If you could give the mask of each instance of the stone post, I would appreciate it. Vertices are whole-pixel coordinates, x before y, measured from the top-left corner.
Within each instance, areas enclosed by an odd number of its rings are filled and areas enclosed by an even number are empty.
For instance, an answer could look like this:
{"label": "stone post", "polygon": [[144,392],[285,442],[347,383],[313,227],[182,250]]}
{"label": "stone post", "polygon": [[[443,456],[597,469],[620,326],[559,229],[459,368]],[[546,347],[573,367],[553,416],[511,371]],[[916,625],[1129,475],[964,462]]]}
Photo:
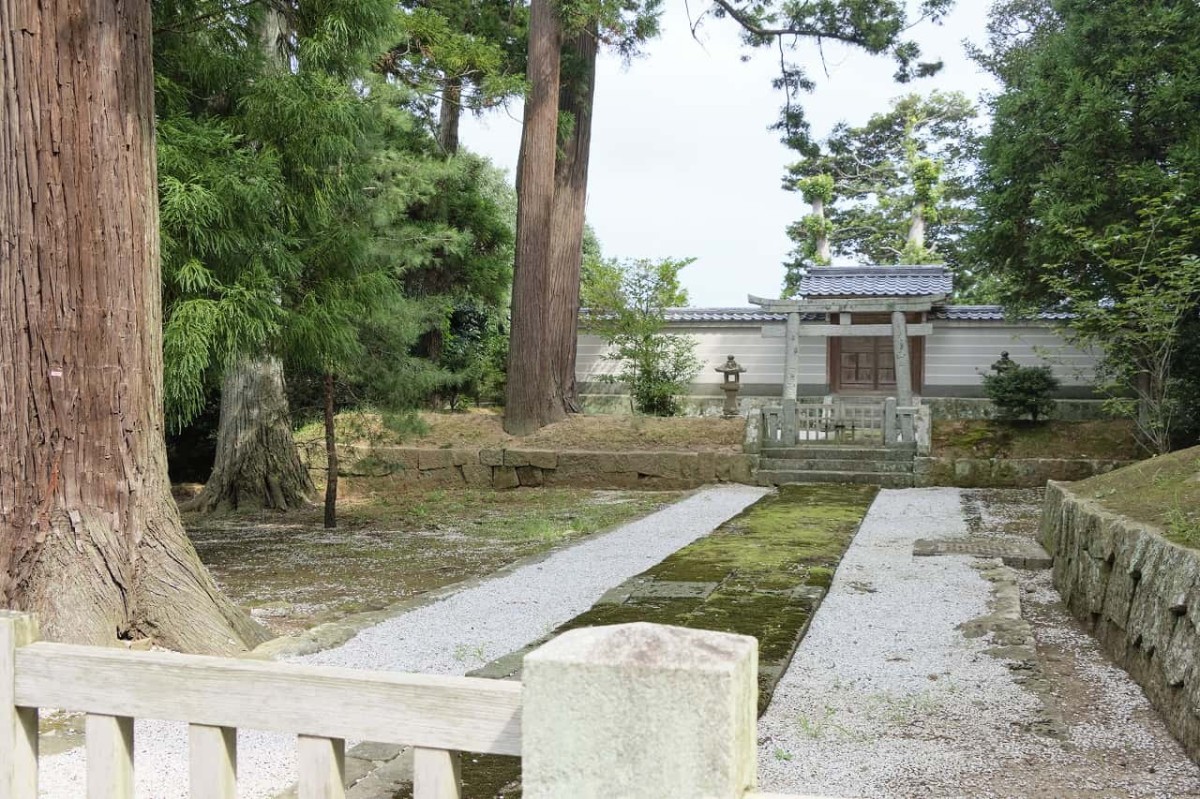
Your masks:
{"label": "stone post", "polygon": [[528,799],[663,799],[667,797],[741,799],[756,783],[757,642],[751,637],[643,623],[572,630],[554,639],[525,657],[523,672],[522,747],[523,795]]}
{"label": "stone post", "polygon": [[799,354],[800,336],[800,312],[788,312],[785,335],[785,363],[784,384],[782,397],[783,401],[795,400],[797,396],[800,353]]}
{"label": "stone post", "polygon": [[897,424],[897,400],[893,397],[887,397],[884,403],[883,428],[883,437],[885,446],[896,446],[898,431]]}
{"label": "stone post", "polygon": [[913,397],[910,354],[905,313],[901,311],[892,311],[892,325],[894,344],[895,372],[898,400],[901,406],[907,407],[911,405]]}

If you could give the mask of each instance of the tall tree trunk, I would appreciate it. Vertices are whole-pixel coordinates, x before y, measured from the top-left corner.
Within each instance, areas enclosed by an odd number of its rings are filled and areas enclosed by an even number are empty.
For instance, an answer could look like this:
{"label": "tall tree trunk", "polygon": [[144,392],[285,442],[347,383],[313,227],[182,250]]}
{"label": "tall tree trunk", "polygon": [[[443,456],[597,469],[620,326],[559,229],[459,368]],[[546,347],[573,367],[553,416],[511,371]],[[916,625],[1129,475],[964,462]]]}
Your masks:
{"label": "tall tree trunk", "polygon": [[249,509],[286,509],[305,505],[314,489],[310,478],[300,459],[292,434],[281,364],[277,358],[269,357],[243,358],[228,367],[224,376],[214,469],[202,491],[184,506],[185,510],[206,513],[222,510]]}
{"label": "tall tree trunk", "polygon": [[0,0],[0,419],[0,592],[7,607],[36,612],[49,639],[104,645],[121,638],[149,636],[164,646],[184,651],[234,653],[265,640],[268,634],[222,595],[187,539],[170,493],[163,436],[161,314],[156,188],[150,3],[87,0],[71,4]]}
{"label": "tall tree trunk", "polygon": [[[815,248],[818,265],[828,265],[832,262],[830,238],[823,226],[815,239]],[[815,197],[811,202],[811,215],[822,223],[825,219],[825,203],[823,198]]]}
{"label": "tall tree trunk", "polygon": [[338,487],[338,459],[336,445],[334,396],[335,376],[327,373],[324,378],[324,416],[325,442],[327,461],[327,479],[324,506],[324,528],[333,529],[337,528],[336,510]]}
{"label": "tall tree trunk", "polygon": [[[244,355],[227,368],[223,381],[216,456],[213,470],[201,494],[185,505],[186,509],[204,513],[242,508],[283,510],[306,504],[314,489],[308,473],[301,463],[292,433],[282,366],[278,359],[269,355]],[[284,43],[287,34],[285,17],[276,9],[267,7],[260,28],[260,41],[264,52],[266,68],[274,73],[287,70],[288,64]]]}
{"label": "tall tree trunk", "polygon": [[457,154],[459,147],[459,134],[461,114],[462,84],[462,79],[457,77],[447,77],[442,83],[442,98],[440,106],[437,139],[442,152],[448,155]]}
{"label": "tall tree trunk", "polygon": [[925,204],[922,202],[916,202],[911,215],[909,228],[906,239],[906,244],[913,249],[924,248],[926,233]]}
{"label": "tall tree trunk", "polygon": [[510,344],[504,429],[512,435],[526,435],[550,423],[561,420],[566,414],[554,367],[556,359],[552,350],[558,339],[551,335],[551,316],[545,312],[550,303],[550,248],[555,186],[561,27],[553,0],[532,0],[530,14],[528,72],[531,92],[527,95],[517,183],[518,206],[516,254],[512,295]]}
{"label": "tall tree trunk", "polygon": [[570,134],[562,144],[556,165],[554,202],[550,251],[550,304],[547,309],[552,329],[556,358],[553,375],[557,381],[556,390],[564,399],[565,408],[572,412],[580,411],[575,382],[581,268],[598,44],[597,32],[593,24],[564,42],[559,111],[573,121]]}

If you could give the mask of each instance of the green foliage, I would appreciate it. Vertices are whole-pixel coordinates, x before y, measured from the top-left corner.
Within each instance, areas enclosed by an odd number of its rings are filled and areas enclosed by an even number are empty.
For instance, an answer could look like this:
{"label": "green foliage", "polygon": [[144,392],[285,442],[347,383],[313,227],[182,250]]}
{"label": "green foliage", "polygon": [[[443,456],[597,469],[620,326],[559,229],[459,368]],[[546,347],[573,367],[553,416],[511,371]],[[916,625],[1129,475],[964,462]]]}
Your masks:
{"label": "green foliage", "polygon": [[[888,111],[873,115],[861,128],[839,123],[821,148],[808,142],[798,149],[805,158],[789,167],[783,181],[784,189],[800,191],[810,203],[810,194],[827,198],[827,221],[817,220],[827,230],[833,255],[873,264],[946,262],[958,272],[965,266],[960,242],[974,222],[973,177],[978,138],[975,128],[977,109],[962,93],[933,91],[930,95],[909,94],[896,100]],[[816,262],[813,243],[816,233],[810,216],[789,227],[788,234],[797,245],[787,266],[790,274]],[[825,180],[833,181],[828,191],[823,190]]]}
{"label": "green foliage", "polygon": [[[463,384],[453,364],[431,363],[413,353],[432,332],[452,338],[455,308],[480,304],[494,310],[506,303],[511,276],[513,200],[502,174],[470,153],[446,159],[421,119],[414,93],[372,75],[380,53],[403,35],[401,14],[387,0],[343,0],[280,6],[277,19],[254,4],[229,9],[214,0],[157,2],[155,48],[165,319],[165,393],[169,417],[179,426],[197,413],[226,361],[243,353],[270,352],[285,357],[293,383],[330,371],[349,383],[349,399],[366,398],[382,407],[411,406],[442,386]],[[264,31],[281,21],[283,34],[264,46]]]}
{"label": "green foliage", "polygon": [[[1200,174],[1200,117],[1193,112],[1200,102],[1200,17],[1193,6],[1170,0],[1138,2],[1061,0],[1052,4],[1023,1],[998,4],[993,16],[991,47],[977,56],[1003,82],[1003,89],[992,101],[993,125],[981,151],[981,222],[972,246],[979,261],[991,260],[1011,301],[1045,305],[1064,298],[1053,286],[1086,286],[1096,296],[1109,294],[1125,279],[1097,261],[1076,232],[1082,229],[1099,238],[1110,225],[1137,225],[1138,198],[1157,197],[1183,189],[1191,205],[1200,204],[1200,183],[1181,186],[1177,176]],[[1057,281],[1041,279],[1051,271]]]}
{"label": "green foliage", "polygon": [[[381,71],[414,91],[413,110],[433,126],[433,101],[459,102],[466,110],[479,111],[494,106],[524,90],[525,31],[529,15],[525,4],[514,4],[505,0],[401,0],[400,5],[399,33],[394,44],[378,66]],[[456,98],[442,97],[447,80],[460,84],[460,95]]]}
{"label": "green foliage", "polygon": [[1099,236],[1084,228],[1066,231],[1090,256],[1090,262],[1107,275],[1108,290],[1100,295],[1091,284],[1069,280],[1052,270],[1042,278],[1056,295],[1070,298],[1074,318],[1070,325],[1077,342],[1103,353],[1098,378],[1114,397],[1109,404],[1115,410],[1136,419],[1140,441],[1152,452],[1163,453],[1171,450],[1173,434],[1195,422],[1182,413],[1185,407],[1193,407],[1197,374],[1194,362],[1176,360],[1184,344],[1184,332],[1195,330],[1200,301],[1200,208],[1193,205],[1186,187],[1193,181],[1180,175],[1181,190],[1168,195],[1135,199],[1136,221],[1111,223]]}
{"label": "green foliage", "polygon": [[993,371],[983,377],[984,391],[994,404],[1000,419],[1018,419],[1028,416],[1035,422],[1053,412],[1055,405],[1052,395],[1059,386],[1059,381],[1053,375],[1049,366],[1022,366],[1010,362],[1003,368],[993,367]]}
{"label": "green foliage", "polygon": [[794,188],[799,191],[805,202],[812,203],[818,200],[826,204],[832,203],[834,196],[835,181],[832,175],[822,174],[798,179]]}
{"label": "green foliage", "polygon": [[613,261],[594,262],[586,275],[582,289],[582,304],[588,311],[583,323],[585,329],[604,338],[612,350],[606,357],[620,364],[620,373],[613,379],[625,384],[629,390],[635,410],[641,413],[664,416],[676,415],[679,411],[678,397],[701,367],[694,354],[695,342],[690,337],[665,334],[665,309],[687,305],[687,294],[680,284],[679,272],[694,260],[643,260],[622,263]]}

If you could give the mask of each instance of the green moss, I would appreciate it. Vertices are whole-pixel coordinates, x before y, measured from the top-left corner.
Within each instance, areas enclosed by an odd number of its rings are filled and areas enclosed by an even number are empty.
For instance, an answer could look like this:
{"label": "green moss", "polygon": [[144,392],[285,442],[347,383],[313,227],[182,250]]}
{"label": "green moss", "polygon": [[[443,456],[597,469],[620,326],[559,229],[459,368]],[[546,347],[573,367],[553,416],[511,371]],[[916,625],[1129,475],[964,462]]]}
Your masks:
{"label": "green moss", "polygon": [[1200,549],[1200,446],[1149,459],[1115,471],[1078,482],[1074,490],[1082,497],[1093,499],[1110,511],[1157,526],[1165,532],[1167,538],[1183,546]]}

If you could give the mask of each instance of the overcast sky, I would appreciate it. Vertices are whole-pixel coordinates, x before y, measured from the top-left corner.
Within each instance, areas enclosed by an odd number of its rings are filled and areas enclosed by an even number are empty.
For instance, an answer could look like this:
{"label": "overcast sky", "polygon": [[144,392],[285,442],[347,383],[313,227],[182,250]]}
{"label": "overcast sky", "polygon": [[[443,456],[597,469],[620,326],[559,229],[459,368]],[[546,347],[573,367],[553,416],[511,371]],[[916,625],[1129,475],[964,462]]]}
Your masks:
{"label": "overcast sky", "polygon": [[[587,212],[607,257],[694,257],[698,260],[682,274],[693,306],[745,306],[747,293],[777,297],[783,276],[783,261],[791,246],[784,229],[807,211],[798,195],[780,189],[781,176],[795,157],[768,128],[777,118],[784,97],[770,86],[779,69],[778,51],[758,50],[747,63],[731,20],[705,19],[696,39],[691,36],[684,0],[666,0],[662,36],[647,46],[645,55],[626,67],[619,58],[602,56],[598,68]],[[982,41],[988,5],[982,0],[959,0],[959,8],[941,26],[923,25],[909,33],[922,43],[924,55],[943,59],[947,65],[938,76],[905,86],[893,83],[894,61],[827,44],[824,66],[813,44],[802,44],[795,57],[807,65],[818,84],[816,92],[799,98],[820,137],[841,119],[857,125],[888,105],[890,99],[909,91],[960,90],[975,98],[994,86],[964,55],[963,40]],[[520,138],[520,103],[463,123],[462,141],[514,174]],[[693,11],[704,8],[704,0],[692,0]]]}

